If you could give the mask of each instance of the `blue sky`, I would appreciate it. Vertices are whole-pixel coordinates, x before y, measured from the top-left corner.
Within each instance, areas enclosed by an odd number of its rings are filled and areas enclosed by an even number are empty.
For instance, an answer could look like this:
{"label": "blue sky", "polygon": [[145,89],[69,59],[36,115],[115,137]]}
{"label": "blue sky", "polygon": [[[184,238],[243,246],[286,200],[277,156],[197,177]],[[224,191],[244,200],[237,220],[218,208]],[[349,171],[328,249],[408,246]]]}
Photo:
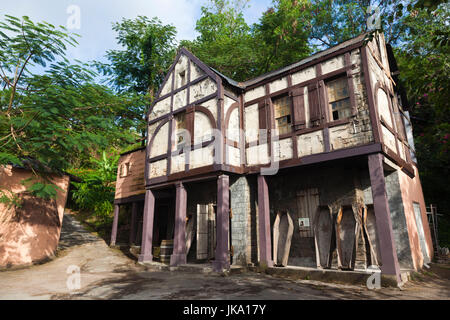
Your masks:
{"label": "blue sky", "polygon": [[[178,31],[177,39],[194,39],[196,35],[195,30],[195,23],[201,13],[201,6],[205,4],[208,0],[166,0],[162,1],[152,0],[14,0],[12,1],[3,1],[0,5],[0,20],[6,14],[17,16],[27,15],[34,21],[46,21],[55,25],[62,25],[67,26],[67,22],[71,14],[67,13],[68,8],[72,5],[78,6],[80,10],[80,29],[73,29],[72,31],[81,35],[77,48],[69,48],[66,55],[70,59],[77,59],[85,62],[93,60],[102,60],[106,50],[118,48],[115,38],[115,34],[111,27],[112,22],[119,21],[123,18],[133,18],[139,15],[144,15],[150,17],[158,16],[164,24],[173,24]],[[245,10],[245,18],[248,24],[257,22],[263,11],[271,5],[272,0],[250,0],[250,7]]]}

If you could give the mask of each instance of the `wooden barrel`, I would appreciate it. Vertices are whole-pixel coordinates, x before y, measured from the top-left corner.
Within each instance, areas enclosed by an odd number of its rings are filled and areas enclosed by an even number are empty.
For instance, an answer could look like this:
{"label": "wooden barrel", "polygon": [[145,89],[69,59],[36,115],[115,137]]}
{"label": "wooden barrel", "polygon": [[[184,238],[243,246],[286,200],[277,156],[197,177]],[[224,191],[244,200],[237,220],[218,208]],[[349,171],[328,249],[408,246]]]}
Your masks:
{"label": "wooden barrel", "polygon": [[173,249],[173,240],[163,240],[161,241],[160,252],[160,261],[163,263],[169,263],[170,261],[170,256],[172,255]]}

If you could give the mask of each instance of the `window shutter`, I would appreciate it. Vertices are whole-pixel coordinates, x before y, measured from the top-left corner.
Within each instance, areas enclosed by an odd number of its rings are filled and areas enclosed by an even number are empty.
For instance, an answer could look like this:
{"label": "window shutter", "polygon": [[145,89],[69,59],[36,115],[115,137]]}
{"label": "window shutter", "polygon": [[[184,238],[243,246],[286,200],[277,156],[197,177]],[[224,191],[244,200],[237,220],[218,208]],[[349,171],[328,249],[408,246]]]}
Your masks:
{"label": "window shutter", "polygon": [[303,87],[301,88],[295,88],[291,93],[292,97],[293,109],[293,123],[296,128],[304,128],[306,122],[305,115],[304,93],[304,89]]}
{"label": "window shutter", "polygon": [[314,84],[308,86],[308,99],[309,103],[310,119],[311,122],[316,121],[320,121],[321,117],[319,100],[319,96],[318,83],[314,83]]}
{"label": "window shutter", "polygon": [[260,102],[259,103],[258,107],[259,111],[259,129],[267,129],[267,105],[266,100],[264,100]]}

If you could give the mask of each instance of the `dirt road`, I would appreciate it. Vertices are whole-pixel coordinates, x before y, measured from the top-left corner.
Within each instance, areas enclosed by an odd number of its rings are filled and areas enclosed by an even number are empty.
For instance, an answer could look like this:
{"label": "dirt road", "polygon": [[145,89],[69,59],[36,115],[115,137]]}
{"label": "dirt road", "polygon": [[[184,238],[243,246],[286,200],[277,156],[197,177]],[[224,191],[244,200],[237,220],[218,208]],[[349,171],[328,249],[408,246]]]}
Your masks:
{"label": "dirt road", "polygon": [[[150,271],[125,255],[121,251],[109,248],[103,240],[86,231],[71,215],[65,215],[64,220],[59,253],[54,260],[45,264],[31,267],[25,269],[0,272],[0,299],[178,299],[253,299],[257,300],[272,299],[439,299],[450,299],[450,265],[433,264],[431,269],[422,274],[416,275],[414,280],[407,283],[402,290],[395,288],[384,288],[376,290],[370,290],[363,286],[326,283],[308,280],[287,279],[251,272],[228,276],[187,272]],[[69,290],[67,283],[72,283],[67,269],[71,267],[80,269],[80,290]]]}

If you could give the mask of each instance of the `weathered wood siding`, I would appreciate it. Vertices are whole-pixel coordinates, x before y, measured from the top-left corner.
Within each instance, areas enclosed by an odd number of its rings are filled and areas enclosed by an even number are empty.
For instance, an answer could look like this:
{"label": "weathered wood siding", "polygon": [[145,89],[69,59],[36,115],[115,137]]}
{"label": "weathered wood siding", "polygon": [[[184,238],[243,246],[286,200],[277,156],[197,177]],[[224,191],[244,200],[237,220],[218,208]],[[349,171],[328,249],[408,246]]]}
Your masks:
{"label": "weathered wood siding", "polygon": [[[122,199],[137,195],[144,194],[145,192],[145,182],[144,178],[145,162],[145,149],[141,149],[131,153],[126,154],[121,156],[118,163],[118,170],[116,182],[116,186],[115,199]],[[128,172],[126,174],[124,170]]]}

